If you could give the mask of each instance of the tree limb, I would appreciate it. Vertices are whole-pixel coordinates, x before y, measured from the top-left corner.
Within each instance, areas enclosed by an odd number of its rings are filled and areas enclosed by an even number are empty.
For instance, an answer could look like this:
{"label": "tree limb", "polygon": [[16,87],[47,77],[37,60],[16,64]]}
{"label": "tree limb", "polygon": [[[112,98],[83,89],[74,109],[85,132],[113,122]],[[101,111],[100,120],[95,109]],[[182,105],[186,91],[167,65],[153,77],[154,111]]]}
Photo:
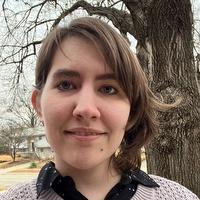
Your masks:
{"label": "tree limb", "polygon": [[137,37],[135,37],[140,43],[144,44],[144,40],[147,36],[147,28],[148,24],[147,19],[147,13],[150,5],[152,1],[153,0],[122,0],[131,13],[133,26],[135,30]]}
{"label": "tree limb", "polygon": [[65,9],[61,14],[55,21],[52,26],[53,27],[54,27],[59,24],[60,21],[68,15],[70,14],[79,8],[84,8],[82,9],[86,10],[89,15],[97,15],[105,17],[112,21],[113,25],[117,27],[123,35],[126,35],[127,33],[128,32],[134,36],[135,37],[137,37],[136,32],[133,26],[132,19],[131,15],[127,12],[126,11],[118,10],[112,7],[93,6],[89,3],[83,0],[79,0],[81,1],[78,1],[74,4],[69,9]]}

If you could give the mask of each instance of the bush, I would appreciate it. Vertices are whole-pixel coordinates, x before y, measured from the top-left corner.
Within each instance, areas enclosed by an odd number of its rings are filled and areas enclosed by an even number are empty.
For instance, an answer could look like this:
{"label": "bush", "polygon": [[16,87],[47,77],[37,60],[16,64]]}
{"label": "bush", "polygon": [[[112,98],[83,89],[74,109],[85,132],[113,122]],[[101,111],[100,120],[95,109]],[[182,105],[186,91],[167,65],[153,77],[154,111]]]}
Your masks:
{"label": "bush", "polygon": [[30,166],[30,168],[37,168],[37,164],[34,162],[32,162]]}

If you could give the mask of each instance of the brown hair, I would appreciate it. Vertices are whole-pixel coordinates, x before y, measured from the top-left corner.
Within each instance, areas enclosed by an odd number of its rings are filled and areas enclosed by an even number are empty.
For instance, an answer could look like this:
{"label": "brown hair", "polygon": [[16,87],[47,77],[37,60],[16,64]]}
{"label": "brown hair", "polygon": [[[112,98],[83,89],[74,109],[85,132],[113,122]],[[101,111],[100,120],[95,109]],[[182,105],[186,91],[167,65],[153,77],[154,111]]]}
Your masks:
{"label": "brown hair", "polygon": [[148,87],[147,80],[137,58],[131,50],[127,41],[111,27],[104,22],[98,19],[90,17],[84,17],[73,20],[67,27],[56,27],[47,37],[44,41],[39,53],[36,68],[36,88],[41,90],[45,84],[48,74],[51,68],[51,63],[56,50],[59,48],[62,41],[67,38],[76,36],[84,38],[92,42],[101,53],[107,63],[107,65],[111,67],[114,72],[119,83],[125,92],[130,102],[131,110],[126,131],[118,153],[112,156],[116,169],[122,171],[129,169],[139,168],[141,164],[141,149],[154,134],[156,133],[157,127],[155,112],[158,108],[162,108],[162,105],[156,98]]}

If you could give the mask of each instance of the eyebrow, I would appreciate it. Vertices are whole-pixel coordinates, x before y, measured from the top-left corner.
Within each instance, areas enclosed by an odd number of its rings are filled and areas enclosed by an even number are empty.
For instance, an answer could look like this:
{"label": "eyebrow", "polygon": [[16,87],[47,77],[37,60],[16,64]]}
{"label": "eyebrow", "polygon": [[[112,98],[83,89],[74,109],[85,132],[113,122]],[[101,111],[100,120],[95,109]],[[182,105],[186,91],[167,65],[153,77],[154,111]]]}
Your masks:
{"label": "eyebrow", "polygon": [[116,82],[116,77],[114,73],[105,73],[107,74],[103,74],[97,75],[96,79],[99,80],[110,80],[108,79],[115,80]]}
{"label": "eyebrow", "polygon": [[[60,69],[58,70],[53,74],[53,78],[57,79],[57,78],[65,76],[68,77],[75,78],[79,78],[81,77],[79,72],[72,70],[64,69]],[[101,74],[97,75],[96,80],[115,80],[116,82],[116,77],[114,73],[104,73],[106,74]]]}
{"label": "eyebrow", "polygon": [[80,78],[80,74],[77,72],[72,70],[60,69],[58,70],[53,74],[53,78],[56,78],[54,79],[65,76],[68,77],[73,77]]}

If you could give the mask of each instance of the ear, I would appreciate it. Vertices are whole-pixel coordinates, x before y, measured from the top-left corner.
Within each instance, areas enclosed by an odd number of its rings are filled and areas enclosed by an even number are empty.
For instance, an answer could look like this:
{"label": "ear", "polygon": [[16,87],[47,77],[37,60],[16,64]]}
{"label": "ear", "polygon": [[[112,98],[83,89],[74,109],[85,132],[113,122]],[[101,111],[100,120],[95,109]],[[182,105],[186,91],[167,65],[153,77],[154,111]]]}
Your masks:
{"label": "ear", "polygon": [[32,93],[31,100],[34,110],[36,111],[40,119],[42,120],[41,104],[40,102],[41,96],[41,91],[40,91],[36,89],[34,89]]}

